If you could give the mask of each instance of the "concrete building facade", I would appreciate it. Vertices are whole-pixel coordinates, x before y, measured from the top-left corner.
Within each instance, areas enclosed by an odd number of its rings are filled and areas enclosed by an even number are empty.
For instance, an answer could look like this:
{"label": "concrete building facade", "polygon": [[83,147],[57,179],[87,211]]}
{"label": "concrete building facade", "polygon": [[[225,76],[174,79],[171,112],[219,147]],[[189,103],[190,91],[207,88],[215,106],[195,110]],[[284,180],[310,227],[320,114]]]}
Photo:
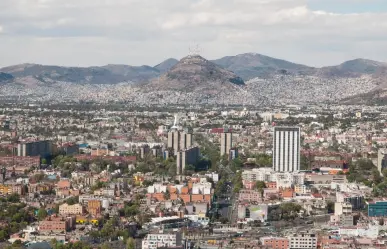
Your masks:
{"label": "concrete building facade", "polygon": [[290,241],[289,245],[289,249],[316,249],[317,247],[317,238],[316,234],[314,234],[306,232],[299,232],[301,233],[294,234],[291,236],[289,236],[289,241]]}
{"label": "concrete building facade", "polygon": [[221,156],[228,155],[229,155],[230,151],[231,150],[233,141],[232,140],[232,133],[225,130],[222,134],[221,132],[220,145],[220,152]]}
{"label": "concrete building facade", "polygon": [[162,247],[170,248],[174,248],[182,245],[182,236],[179,232],[175,234],[149,234],[143,239],[142,244],[142,249],[154,249]]}
{"label": "concrete building facade", "polygon": [[62,215],[79,215],[83,214],[83,206],[80,204],[69,205],[66,203],[65,203],[59,206],[59,214]]}

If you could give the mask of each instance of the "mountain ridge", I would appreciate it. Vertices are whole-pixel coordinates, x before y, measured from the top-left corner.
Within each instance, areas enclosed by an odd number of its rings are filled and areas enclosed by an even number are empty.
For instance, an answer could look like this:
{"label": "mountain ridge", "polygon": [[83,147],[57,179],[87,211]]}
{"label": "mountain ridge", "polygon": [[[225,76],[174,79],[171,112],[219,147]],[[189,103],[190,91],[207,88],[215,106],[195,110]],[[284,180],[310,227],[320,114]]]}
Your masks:
{"label": "mountain ridge", "polygon": [[210,85],[212,89],[215,87],[222,87],[223,84],[245,85],[244,81],[234,73],[225,69],[224,69],[210,61],[198,55],[188,56],[183,58],[166,72],[164,74],[160,75],[158,79],[150,81],[148,85],[151,89],[174,90],[194,91],[198,89],[207,89]]}
{"label": "mountain ridge", "polygon": [[[363,103],[371,100],[375,102],[382,98],[387,99],[387,94],[378,94],[382,92],[387,92],[387,63],[360,58],[346,61],[338,65],[317,68],[291,62],[255,53],[246,53],[233,56],[228,56],[215,60],[207,60],[200,56],[183,57],[180,61],[170,58],[154,66],[133,66],[121,64],[109,64],[104,66],[80,67],[72,67],[50,66],[27,63],[0,68],[0,81],[3,91],[17,92],[15,87],[28,86],[30,92],[43,92],[57,88],[63,91],[61,84],[67,83],[74,87],[78,85],[88,86],[99,85],[106,85],[107,89],[114,86],[118,94],[125,93],[136,101],[138,96],[132,96],[132,91],[137,91],[146,97],[158,101],[157,92],[167,92],[169,96],[176,94],[185,101],[200,104],[203,98],[219,103],[220,99],[232,98],[235,104],[249,98],[255,99],[258,104],[262,99],[267,103],[280,103],[285,104],[301,102],[303,103],[329,101],[348,103]],[[126,83],[121,88],[120,83]],[[68,92],[69,97],[74,93]]]}
{"label": "mountain ridge", "polygon": [[[28,63],[14,65],[0,68],[0,72],[10,74],[15,78],[28,77],[47,78],[53,81],[66,81],[77,83],[104,84],[113,84],[123,82],[137,82],[146,81],[158,77],[169,70],[178,63],[178,59],[170,58],[154,66],[143,65],[141,66],[134,66],[122,64],[108,64],[104,66],[76,67],[69,67]],[[387,63],[360,58],[346,61],[338,65],[316,68],[279,59],[256,53],[245,53],[232,56],[227,56],[214,60],[208,60],[227,70],[234,72],[245,81],[259,77],[264,78],[274,74],[280,74],[289,73],[313,75],[314,74],[324,77],[332,77],[336,76],[343,77],[356,77],[362,74],[369,74],[381,72],[380,68],[387,67]]]}

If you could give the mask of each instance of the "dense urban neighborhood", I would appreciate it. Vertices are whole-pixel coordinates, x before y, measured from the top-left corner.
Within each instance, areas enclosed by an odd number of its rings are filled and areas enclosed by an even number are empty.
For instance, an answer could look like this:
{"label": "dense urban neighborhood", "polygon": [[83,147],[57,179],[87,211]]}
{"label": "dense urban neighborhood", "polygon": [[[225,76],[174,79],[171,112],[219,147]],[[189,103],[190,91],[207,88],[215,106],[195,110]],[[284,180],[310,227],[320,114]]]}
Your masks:
{"label": "dense urban neighborhood", "polygon": [[387,0],[81,0],[0,0],[0,249],[387,249],[387,34]]}
{"label": "dense urban neighborhood", "polygon": [[8,101],[2,103],[0,110],[0,181],[0,234],[1,248],[128,248],[132,249],[181,248],[271,248],[276,249],[299,248],[386,248],[387,212],[387,130],[386,124],[387,109],[383,107],[337,106],[316,105],[306,106],[291,105],[270,108],[247,106],[169,106],[135,107],[125,104],[70,104],[24,103]]}

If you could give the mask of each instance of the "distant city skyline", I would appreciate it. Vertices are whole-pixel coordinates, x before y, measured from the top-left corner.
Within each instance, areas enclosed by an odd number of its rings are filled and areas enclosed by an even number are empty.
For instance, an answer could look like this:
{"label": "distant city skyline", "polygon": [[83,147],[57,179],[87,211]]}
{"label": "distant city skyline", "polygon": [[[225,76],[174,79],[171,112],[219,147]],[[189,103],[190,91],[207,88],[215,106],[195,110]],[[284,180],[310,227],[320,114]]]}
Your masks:
{"label": "distant city skyline", "polygon": [[74,1],[48,0],[25,1],[21,0],[2,0],[0,4],[0,67],[23,63],[69,66],[97,66],[109,64],[148,65],[153,66],[168,58],[180,59],[189,53],[189,47],[193,42],[200,43],[202,57],[210,59],[217,59],[224,56],[253,52],[311,66],[318,66],[336,65],[350,59],[361,58],[387,62],[387,36],[384,31],[387,27],[387,2],[382,0],[213,0],[162,0],[158,1],[144,0],[119,0],[115,1],[91,0]]}

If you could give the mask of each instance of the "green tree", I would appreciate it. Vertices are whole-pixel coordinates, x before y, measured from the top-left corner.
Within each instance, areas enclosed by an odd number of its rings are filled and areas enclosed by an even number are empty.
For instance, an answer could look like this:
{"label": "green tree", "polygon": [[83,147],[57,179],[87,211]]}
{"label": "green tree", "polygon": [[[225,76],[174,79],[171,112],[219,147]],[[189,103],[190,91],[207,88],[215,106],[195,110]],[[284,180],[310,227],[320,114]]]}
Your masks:
{"label": "green tree", "polygon": [[373,183],[378,184],[381,182],[382,182],[383,178],[382,178],[380,173],[377,168],[373,168],[372,171],[372,173]]}
{"label": "green tree", "polygon": [[272,166],[272,157],[270,155],[264,154],[259,154],[255,156],[256,160],[256,164],[257,163],[259,167],[268,167]]}
{"label": "green tree", "polygon": [[71,197],[66,200],[66,203],[69,205],[73,205],[78,203],[79,201],[79,197],[77,196],[73,196],[75,197]]}
{"label": "green tree", "polygon": [[383,169],[382,172],[383,176],[386,177],[387,177],[387,169]]}
{"label": "green tree", "polygon": [[235,176],[233,180],[234,187],[233,191],[234,193],[238,193],[243,187],[242,178],[242,172],[240,171],[236,173]]}
{"label": "green tree", "polygon": [[164,198],[165,200],[169,200],[170,198],[170,193],[168,189],[167,189],[165,193],[164,194]]}
{"label": "green tree", "polygon": [[0,241],[5,241],[6,240],[8,236],[6,231],[2,229],[0,231]]}
{"label": "green tree", "polygon": [[45,219],[47,216],[48,215],[46,210],[44,208],[40,208],[37,213],[37,216],[40,221]]}
{"label": "green tree", "polygon": [[101,249],[110,249],[111,248],[109,244],[108,243],[104,243],[101,247]]}
{"label": "green tree", "polygon": [[326,205],[327,209],[327,210],[329,214],[334,213],[334,202],[330,201],[328,201]]}
{"label": "green tree", "polygon": [[136,204],[133,204],[129,205],[125,205],[124,209],[124,213],[126,217],[131,217],[136,215],[139,214],[139,206]]}
{"label": "green tree", "polygon": [[7,197],[7,201],[13,203],[20,203],[20,196],[17,194],[12,194]]}
{"label": "green tree", "polygon": [[225,178],[223,176],[217,183],[215,189],[215,194],[216,196],[220,196],[221,194],[226,193],[227,189],[227,183]]}
{"label": "green tree", "polygon": [[260,189],[261,190],[265,188],[266,188],[265,182],[263,181],[256,181],[254,187],[256,189]]}
{"label": "green tree", "polygon": [[314,161],[313,156],[311,155],[303,155],[303,153],[300,157],[300,166],[301,170],[310,170],[312,168],[312,164]]}
{"label": "green tree", "polygon": [[126,249],[135,249],[135,242],[133,238],[131,237],[129,237],[126,242]]}
{"label": "green tree", "polygon": [[237,158],[233,159],[230,163],[230,169],[234,172],[238,171],[239,170],[243,167],[243,163],[241,159],[240,158]]}

